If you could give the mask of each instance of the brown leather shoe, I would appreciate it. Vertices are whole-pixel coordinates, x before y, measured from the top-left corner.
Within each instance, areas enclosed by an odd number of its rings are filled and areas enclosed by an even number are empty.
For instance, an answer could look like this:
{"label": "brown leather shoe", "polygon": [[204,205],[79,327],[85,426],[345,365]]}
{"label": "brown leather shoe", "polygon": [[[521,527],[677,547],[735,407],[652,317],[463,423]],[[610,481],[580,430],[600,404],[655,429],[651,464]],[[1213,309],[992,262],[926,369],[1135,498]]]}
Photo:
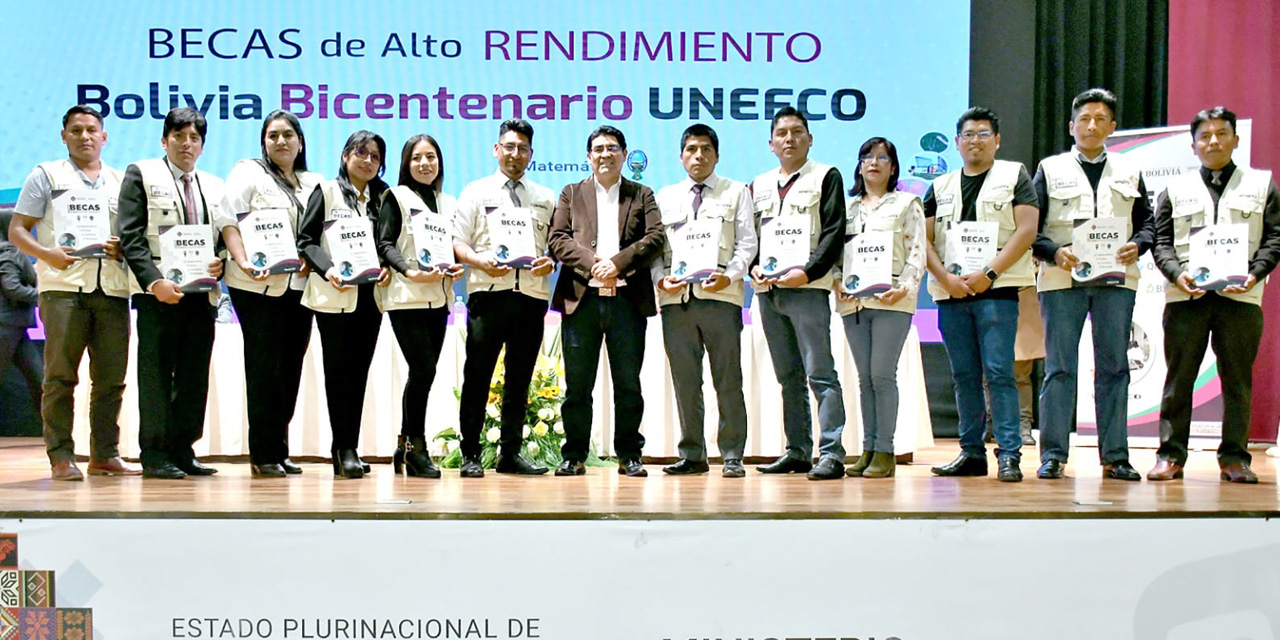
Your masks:
{"label": "brown leather shoe", "polygon": [[1258,476],[1252,471],[1248,463],[1244,462],[1236,462],[1222,466],[1220,476],[1223,481],[1227,481],[1235,483],[1252,484],[1257,484],[1259,480]]}
{"label": "brown leather shoe", "polygon": [[1165,481],[1183,478],[1183,465],[1166,459],[1159,459],[1154,467],[1147,475],[1147,479],[1151,481]]}
{"label": "brown leather shoe", "polygon": [[140,476],[142,473],[141,469],[129,466],[121,457],[117,456],[104,460],[90,461],[87,468],[89,476]]}
{"label": "brown leather shoe", "polygon": [[63,481],[81,481],[85,478],[82,473],[78,468],[73,460],[65,460],[56,462],[51,465],[51,475],[54,480]]}

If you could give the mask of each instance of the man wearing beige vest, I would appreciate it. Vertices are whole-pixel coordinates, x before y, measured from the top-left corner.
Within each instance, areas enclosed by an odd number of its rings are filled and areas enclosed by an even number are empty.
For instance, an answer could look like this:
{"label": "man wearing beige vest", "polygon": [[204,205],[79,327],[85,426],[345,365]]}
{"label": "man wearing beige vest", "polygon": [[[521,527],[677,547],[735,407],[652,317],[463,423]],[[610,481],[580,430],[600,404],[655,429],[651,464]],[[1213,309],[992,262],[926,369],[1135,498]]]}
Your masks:
{"label": "man wearing beige vest", "polygon": [[[1076,400],[1079,345],[1086,315],[1091,319],[1094,365],[1094,395],[1100,460],[1105,478],[1136,481],[1142,477],[1129,463],[1127,419],[1130,375],[1127,354],[1139,276],[1137,260],[1154,243],[1154,227],[1140,168],[1120,154],[1109,154],[1104,143],[1116,127],[1116,97],[1105,89],[1089,89],[1073,99],[1070,129],[1076,143],[1070,151],[1043,159],[1033,180],[1039,203],[1039,230],[1032,253],[1043,262],[1037,282],[1047,338],[1045,372],[1040,411],[1041,464],[1036,476],[1042,479],[1062,479],[1068,458],[1071,419]],[[1115,260],[1106,270],[1087,257],[1093,248],[1074,244],[1077,238],[1086,242],[1098,237],[1111,248]]]}
{"label": "man wearing beige vest", "polygon": [[74,395],[81,358],[87,350],[90,357],[90,475],[138,475],[140,471],[123,463],[117,449],[119,434],[118,417],[125,385],[130,325],[127,276],[120,255],[118,238],[114,235],[106,242],[106,257],[77,257],[72,248],[54,244],[58,216],[66,216],[72,203],[106,208],[113,234],[118,233],[117,206],[122,173],[102,163],[100,153],[108,138],[100,112],[79,104],[64,114],[61,137],[68,150],[68,158],[41,164],[30,173],[21,191],[9,229],[10,239],[21,251],[38,259],[39,310],[45,329],[45,368],[41,411],[45,441],[54,480],[77,481],[84,477],[75,464],[72,431],[74,416]]}
{"label": "man wearing beige vest", "polygon": [[[1206,348],[1211,344],[1216,355],[1223,400],[1222,438],[1217,453],[1223,481],[1256,484],[1259,477],[1251,470],[1247,442],[1250,418],[1252,371],[1263,328],[1262,300],[1264,281],[1280,259],[1280,197],[1270,171],[1237,166],[1231,157],[1238,144],[1235,114],[1220,106],[1197,113],[1191,124],[1193,147],[1202,165],[1200,170],[1172,178],[1157,204],[1155,262],[1172,285],[1166,285],[1166,304],[1163,320],[1167,371],[1160,411],[1160,445],[1157,464],[1148,474],[1148,480],[1163,481],[1181,478],[1186,461],[1191,418],[1193,389]],[[1226,225],[1243,225],[1247,230],[1248,276],[1242,281],[1216,291],[1203,290],[1196,274],[1188,270],[1193,233],[1231,228]]]}
{"label": "man wearing beige vest", "polygon": [[998,116],[987,108],[973,107],[959,117],[955,142],[965,163],[962,168],[935,179],[924,199],[930,293],[938,305],[939,324],[950,363],[959,418],[961,454],[952,462],[932,469],[939,476],[984,476],[988,474],[983,435],[985,419],[982,384],[984,376],[990,389],[999,481],[1021,482],[1018,389],[1013,375],[1015,338],[1018,324],[1019,288],[1034,284],[1030,247],[1036,231],[1035,193],[1025,167],[1018,163],[994,159],[1000,144]]}

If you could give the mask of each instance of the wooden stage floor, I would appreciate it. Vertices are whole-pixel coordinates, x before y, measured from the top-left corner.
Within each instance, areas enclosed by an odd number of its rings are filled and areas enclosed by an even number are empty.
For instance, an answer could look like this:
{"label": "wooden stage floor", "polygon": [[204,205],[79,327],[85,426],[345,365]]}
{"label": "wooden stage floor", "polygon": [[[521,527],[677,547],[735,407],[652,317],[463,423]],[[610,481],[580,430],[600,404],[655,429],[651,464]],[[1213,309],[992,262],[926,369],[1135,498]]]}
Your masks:
{"label": "wooden stage floor", "polygon": [[[933,477],[928,467],[951,460],[959,449],[953,440],[915,454],[915,463],[897,467],[897,478],[812,482],[799,475],[765,476],[749,466],[746,479],[722,479],[716,465],[708,475],[679,477],[662,475],[660,464],[649,465],[649,478],[622,478],[612,469],[589,469],[585,478],[517,477],[488,473],[484,479],[462,479],[451,469],[439,480],[395,476],[389,464],[374,464],[372,475],[361,480],[334,480],[329,464],[304,464],[305,474],[282,479],[253,479],[248,463],[212,462],[221,471],[217,476],[176,481],[91,477],[82,482],[53,482],[41,440],[33,438],[0,438],[0,518],[264,518],[377,519],[810,519],[841,518],[1268,518],[1280,516],[1276,461],[1255,450],[1253,466],[1263,484],[1248,486],[1220,482],[1212,452],[1192,452],[1185,480],[1161,483],[1101,480],[1096,448],[1075,450],[1064,481],[1036,480],[1037,455],[1024,451],[1024,483],[1006,484],[989,477],[955,479]],[[1154,464],[1154,450],[1133,450],[1134,466],[1144,473]]]}

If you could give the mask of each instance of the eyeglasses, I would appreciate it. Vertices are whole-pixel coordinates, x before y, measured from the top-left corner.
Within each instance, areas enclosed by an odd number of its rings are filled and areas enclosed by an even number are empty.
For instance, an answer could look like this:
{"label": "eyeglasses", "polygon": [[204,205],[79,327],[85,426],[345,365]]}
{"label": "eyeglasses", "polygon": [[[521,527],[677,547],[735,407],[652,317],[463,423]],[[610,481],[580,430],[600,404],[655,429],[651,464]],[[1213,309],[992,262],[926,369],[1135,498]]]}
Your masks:
{"label": "eyeglasses", "polygon": [[976,139],[984,142],[990,140],[994,135],[993,131],[984,130],[982,131],[969,131],[961,133],[959,137],[966,142],[972,141]]}
{"label": "eyeglasses", "polygon": [[515,154],[522,154],[520,155],[531,153],[532,149],[531,146],[513,143],[506,143],[499,145],[505,152]]}
{"label": "eyeglasses", "polygon": [[363,147],[358,147],[354,150],[354,154],[361,159],[371,159],[377,163],[381,163],[381,155],[376,152],[373,152]]}
{"label": "eyeglasses", "polygon": [[860,158],[860,161],[864,164],[879,163],[884,164],[888,164],[892,161],[887,155],[865,155]]}
{"label": "eyeglasses", "polygon": [[607,153],[611,154],[620,152],[623,149],[622,145],[612,144],[610,145],[599,145],[591,147],[590,151],[597,155],[603,155]]}

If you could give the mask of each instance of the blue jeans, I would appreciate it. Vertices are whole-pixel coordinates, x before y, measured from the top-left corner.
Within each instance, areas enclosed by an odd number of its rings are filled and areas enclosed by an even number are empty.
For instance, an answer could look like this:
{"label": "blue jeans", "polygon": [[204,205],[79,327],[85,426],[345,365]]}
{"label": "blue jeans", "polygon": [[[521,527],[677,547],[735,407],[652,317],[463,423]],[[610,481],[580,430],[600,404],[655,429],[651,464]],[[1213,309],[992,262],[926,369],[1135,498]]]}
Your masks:
{"label": "blue jeans", "polygon": [[1018,391],[1013,373],[1014,349],[1018,318],[1018,302],[1014,300],[986,300],[946,302],[938,305],[939,324],[951,367],[959,419],[960,443],[963,452],[973,456],[985,456],[984,436],[986,415],[982,382],[985,374],[991,396],[991,409],[997,456],[1020,460],[1021,441]]}
{"label": "blue jeans", "polygon": [[784,434],[787,440],[787,455],[797,459],[811,460],[813,452],[812,427],[808,394],[811,390],[817,401],[820,432],[819,452],[822,457],[832,457],[843,463],[846,454],[841,441],[845,420],[842,391],[834,366],[830,337],[831,321],[830,292],[812,288],[782,289],[775,288],[757,296],[763,326],[777,380],[782,388]]}
{"label": "blue jeans", "polygon": [[1100,458],[1104,465],[1128,460],[1127,433],[1128,390],[1130,377],[1127,355],[1136,292],[1119,286],[1079,287],[1040,293],[1041,313],[1046,330],[1045,376],[1040,399],[1041,461],[1067,461],[1071,420],[1076,397],[1079,345],[1086,314],[1091,318],[1095,369],[1094,382]]}

